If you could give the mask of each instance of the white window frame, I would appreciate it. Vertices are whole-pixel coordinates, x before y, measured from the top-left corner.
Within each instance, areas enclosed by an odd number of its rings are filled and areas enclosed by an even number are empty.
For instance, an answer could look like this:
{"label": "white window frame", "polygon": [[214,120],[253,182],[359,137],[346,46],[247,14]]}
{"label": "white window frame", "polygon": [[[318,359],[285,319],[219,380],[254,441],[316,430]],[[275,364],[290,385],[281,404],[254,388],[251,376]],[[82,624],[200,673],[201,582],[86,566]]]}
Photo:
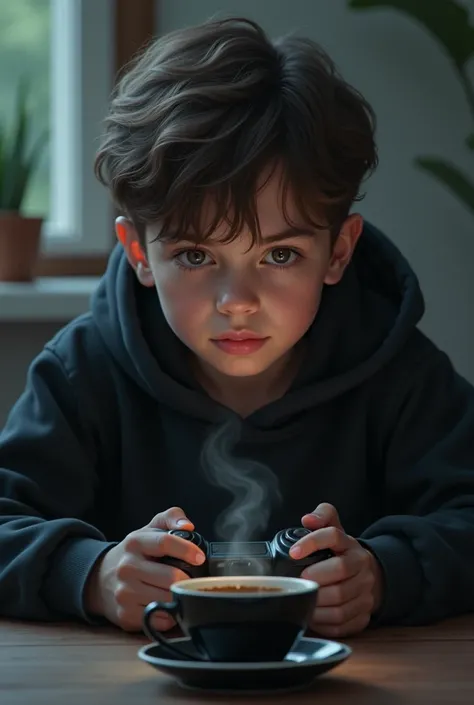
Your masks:
{"label": "white window frame", "polygon": [[114,0],[51,0],[51,122],[50,137],[51,159],[50,219],[43,226],[43,252],[47,254],[82,255],[97,255],[110,252],[113,230],[113,207],[106,189],[98,182],[93,173],[93,164],[99,138],[102,131],[114,78]]}

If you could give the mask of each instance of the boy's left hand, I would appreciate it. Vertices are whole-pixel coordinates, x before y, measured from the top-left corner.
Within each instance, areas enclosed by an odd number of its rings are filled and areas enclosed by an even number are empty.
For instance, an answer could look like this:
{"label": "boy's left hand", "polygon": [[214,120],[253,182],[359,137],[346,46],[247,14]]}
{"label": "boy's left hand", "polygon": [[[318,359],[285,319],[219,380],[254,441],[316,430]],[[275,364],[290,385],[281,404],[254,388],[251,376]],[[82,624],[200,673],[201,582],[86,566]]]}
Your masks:
{"label": "boy's left hand", "polygon": [[[336,556],[307,567],[300,576],[319,583],[317,605],[310,624],[311,629],[321,635],[331,638],[345,637],[363,631],[369,623],[372,614],[376,612],[381,603],[383,587],[383,575],[377,559],[354,538],[346,534],[340,522],[336,509],[330,504],[322,503],[313,512],[302,517],[303,526],[312,532],[296,543],[289,553],[294,558],[303,558],[317,550],[324,549],[332,549]],[[295,555],[295,548],[300,549],[300,553]]]}

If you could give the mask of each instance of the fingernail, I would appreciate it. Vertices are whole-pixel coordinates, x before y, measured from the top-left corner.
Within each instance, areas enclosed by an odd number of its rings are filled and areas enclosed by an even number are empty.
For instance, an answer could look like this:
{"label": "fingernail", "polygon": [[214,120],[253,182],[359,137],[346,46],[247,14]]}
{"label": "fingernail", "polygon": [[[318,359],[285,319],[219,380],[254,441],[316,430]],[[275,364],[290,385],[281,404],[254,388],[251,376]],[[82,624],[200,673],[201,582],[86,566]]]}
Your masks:
{"label": "fingernail", "polygon": [[186,525],[190,523],[190,521],[186,519],[181,519],[177,521],[177,526],[181,526]]}
{"label": "fingernail", "polygon": [[300,557],[302,553],[302,549],[300,547],[296,546],[295,546],[290,549],[290,555],[294,558],[298,558]]}
{"label": "fingernail", "polygon": [[201,553],[195,555],[195,563],[198,565],[200,565],[204,563],[205,561],[205,556]]}

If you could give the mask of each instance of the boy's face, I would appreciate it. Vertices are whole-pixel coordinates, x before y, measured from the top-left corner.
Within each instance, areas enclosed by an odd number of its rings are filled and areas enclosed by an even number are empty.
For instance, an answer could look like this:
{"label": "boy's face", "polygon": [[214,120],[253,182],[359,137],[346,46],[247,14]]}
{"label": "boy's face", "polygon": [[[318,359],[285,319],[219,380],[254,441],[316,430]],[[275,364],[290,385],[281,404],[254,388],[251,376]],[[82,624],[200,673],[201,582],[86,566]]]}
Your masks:
{"label": "boy's face", "polygon": [[[151,242],[156,234],[151,226],[147,231],[147,259],[137,258],[137,239],[132,224],[124,219],[117,220],[117,233],[142,284],[156,287],[164,315],[173,331],[196,356],[201,365],[225,376],[240,377],[259,375],[287,357],[311,325],[319,308],[323,286],[336,284],[340,280],[351,257],[362,228],[362,218],[357,215],[350,216],[345,223],[337,240],[331,248],[330,232],[311,230],[299,219],[294,205],[290,199],[286,205],[291,220],[301,224],[301,230],[290,230],[280,207],[280,179],[277,172],[258,195],[257,208],[263,243],[251,247],[250,235],[244,232],[233,242],[222,244],[209,240],[198,246],[185,238],[173,243]],[[216,232],[216,237],[225,233],[223,229]]]}

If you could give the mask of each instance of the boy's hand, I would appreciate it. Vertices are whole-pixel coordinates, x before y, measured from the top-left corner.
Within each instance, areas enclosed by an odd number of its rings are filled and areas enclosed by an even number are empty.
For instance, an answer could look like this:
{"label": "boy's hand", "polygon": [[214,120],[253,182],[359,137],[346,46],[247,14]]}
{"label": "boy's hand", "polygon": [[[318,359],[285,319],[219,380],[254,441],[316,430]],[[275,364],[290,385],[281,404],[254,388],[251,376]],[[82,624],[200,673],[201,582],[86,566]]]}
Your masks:
{"label": "boy's hand", "polygon": [[316,607],[309,627],[319,634],[331,638],[345,637],[363,631],[368,624],[372,615],[380,605],[383,587],[383,575],[377,559],[355,539],[344,532],[336,510],[332,505],[324,503],[319,505],[311,514],[305,515],[302,519],[303,526],[313,532],[296,543],[289,553],[293,558],[302,558],[319,549],[332,549],[336,556],[308,567],[303,572],[301,577],[313,580],[320,585]]}
{"label": "boy's hand", "polygon": [[[181,559],[191,564],[200,565],[205,561],[204,553],[189,541],[166,533],[170,529],[194,530],[194,525],[186,517],[180,508],[174,507],[155,516],[148,525],[127,535],[123,541],[109,550],[95,565],[88,579],[84,594],[86,611],[92,614],[103,616],[126,631],[139,631],[142,627],[142,619],[144,607],[153,601],[171,601],[169,589],[171,584],[190,577],[180,570],[157,562],[156,558],[167,556]],[[169,615],[158,613],[155,620],[156,630],[163,631],[174,627],[174,621]]]}

